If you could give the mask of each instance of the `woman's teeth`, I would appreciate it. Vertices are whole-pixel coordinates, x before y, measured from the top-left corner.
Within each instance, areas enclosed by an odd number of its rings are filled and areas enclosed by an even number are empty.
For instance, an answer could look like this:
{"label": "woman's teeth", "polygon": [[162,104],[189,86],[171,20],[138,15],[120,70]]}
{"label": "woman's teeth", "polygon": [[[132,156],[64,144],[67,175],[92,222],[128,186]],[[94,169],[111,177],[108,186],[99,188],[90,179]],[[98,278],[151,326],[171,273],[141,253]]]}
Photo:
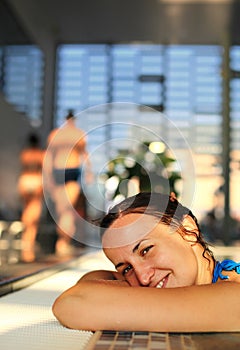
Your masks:
{"label": "woman's teeth", "polygon": [[165,280],[165,279],[166,278],[162,279],[156,287],[157,288],[162,288]]}

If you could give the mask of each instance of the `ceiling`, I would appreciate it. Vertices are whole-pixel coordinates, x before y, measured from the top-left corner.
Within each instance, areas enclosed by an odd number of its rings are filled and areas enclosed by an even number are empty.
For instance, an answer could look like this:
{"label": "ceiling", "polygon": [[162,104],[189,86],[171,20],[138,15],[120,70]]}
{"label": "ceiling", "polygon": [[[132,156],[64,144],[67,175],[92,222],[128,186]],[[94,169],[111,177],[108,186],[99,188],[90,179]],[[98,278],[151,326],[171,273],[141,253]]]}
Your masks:
{"label": "ceiling", "polygon": [[234,43],[240,43],[240,0],[134,0],[24,0],[0,0],[0,44],[24,44],[33,42],[43,46],[45,42],[50,41],[54,43],[99,42],[114,42],[147,41],[166,44],[174,43],[181,44],[222,44],[227,39]]}
{"label": "ceiling", "polygon": [[0,0],[0,44],[2,45],[13,44],[30,44],[31,42],[29,36],[26,31],[25,31],[9,5],[6,1],[2,0]]}

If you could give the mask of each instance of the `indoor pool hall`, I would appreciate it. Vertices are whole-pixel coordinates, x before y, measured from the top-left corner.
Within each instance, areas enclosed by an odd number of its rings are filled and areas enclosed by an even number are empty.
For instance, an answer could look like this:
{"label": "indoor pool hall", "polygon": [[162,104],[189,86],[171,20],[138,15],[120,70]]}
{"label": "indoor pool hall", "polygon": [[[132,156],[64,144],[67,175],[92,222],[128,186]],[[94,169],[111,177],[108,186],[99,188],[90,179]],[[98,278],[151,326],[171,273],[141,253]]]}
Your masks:
{"label": "indoor pool hall", "polygon": [[0,0],[0,350],[51,350],[236,350],[240,349],[240,62],[240,0]]}

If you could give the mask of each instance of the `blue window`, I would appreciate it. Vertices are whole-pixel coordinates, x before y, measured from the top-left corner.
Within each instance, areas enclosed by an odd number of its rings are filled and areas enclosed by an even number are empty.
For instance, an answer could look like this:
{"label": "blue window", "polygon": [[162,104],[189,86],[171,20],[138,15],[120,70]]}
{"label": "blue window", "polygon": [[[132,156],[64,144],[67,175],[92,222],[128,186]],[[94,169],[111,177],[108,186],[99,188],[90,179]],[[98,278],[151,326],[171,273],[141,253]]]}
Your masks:
{"label": "blue window", "polygon": [[5,46],[1,47],[1,61],[2,63],[0,67],[1,75],[1,88],[8,102],[14,105],[17,111],[25,114],[33,121],[39,121],[42,116],[42,101],[43,79],[43,74],[44,64],[42,52],[35,46],[29,45],[25,46],[19,45],[14,45],[10,46]]}

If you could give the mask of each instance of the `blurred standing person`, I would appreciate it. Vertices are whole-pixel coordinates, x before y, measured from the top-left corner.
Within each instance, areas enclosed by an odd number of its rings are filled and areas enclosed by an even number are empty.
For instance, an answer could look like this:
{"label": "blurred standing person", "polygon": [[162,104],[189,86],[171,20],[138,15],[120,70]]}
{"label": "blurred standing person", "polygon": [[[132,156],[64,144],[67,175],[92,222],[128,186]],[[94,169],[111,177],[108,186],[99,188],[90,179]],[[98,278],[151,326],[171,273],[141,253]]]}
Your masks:
{"label": "blurred standing person", "polygon": [[79,179],[83,170],[83,165],[86,164],[86,182],[91,181],[92,175],[90,168],[90,164],[86,147],[86,136],[83,130],[82,130],[75,125],[75,118],[71,110],[69,111],[64,125],[51,131],[48,138],[48,148],[46,154],[44,165],[44,175],[45,179],[44,184],[46,189],[55,205],[55,209],[57,221],[57,230],[58,238],[56,244],[56,254],[61,255],[71,254],[72,249],[71,240],[76,230],[75,216],[76,214],[75,208],[81,191],[80,181]]}
{"label": "blurred standing person", "polygon": [[45,151],[40,146],[40,142],[38,136],[35,134],[31,134],[28,139],[28,143],[27,147],[23,149],[20,155],[20,159],[22,170],[18,182],[18,189],[22,202],[22,211],[21,220],[24,225],[24,230],[22,235],[22,239],[21,260],[25,262],[33,262],[35,259],[35,244],[40,216],[41,216],[43,192],[42,179],[42,168]]}

